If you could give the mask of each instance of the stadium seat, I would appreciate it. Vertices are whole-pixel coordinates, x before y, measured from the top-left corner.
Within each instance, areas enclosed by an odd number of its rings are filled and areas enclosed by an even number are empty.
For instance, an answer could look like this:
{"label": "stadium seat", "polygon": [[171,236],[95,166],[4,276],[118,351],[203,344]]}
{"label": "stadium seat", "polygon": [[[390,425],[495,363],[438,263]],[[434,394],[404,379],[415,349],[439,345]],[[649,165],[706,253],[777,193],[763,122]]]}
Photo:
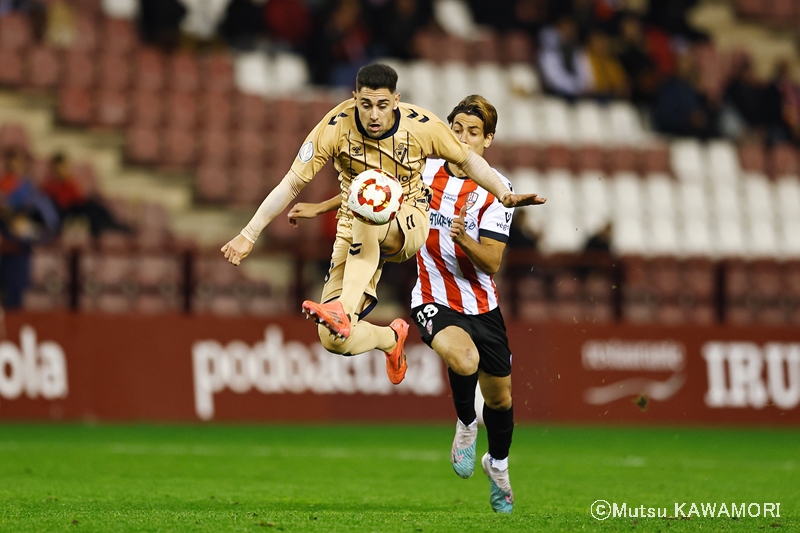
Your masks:
{"label": "stadium seat", "polygon": [[250,207],[259,205],[265,197],[267,192],[265,185],[264,174],[261,168],[246,166],[239,166],[232,170],[232,178],[230,182],[230,194],[229,199],[233,204],[243,206]]}
{"label": "stadium seat", "polygon": [[645,209],[651,216],[658,217],[675,218],[676,211],[677,207],[675,185],[674,181],[669,175],[662,173],[656,173],[647,175],[643,183],[644,187],[645,203]]}
{"label": "stadium seat", "polygon": [[262,131],[265,127],[268,114],[268,107],[264,99],[260,96],[249,94],[239,93],[234,96],[235,105],[234,112],[234,120],[239,129],[253,131],[253,132]]}
{"label": "stadium seat", "polygon": [[166,60],[163,53],[159,49],[152,47],[145,47],[138,50],[136,54],[135,61],[134,87],[140,91],[144,91],[152,93],[156,93],[162,90],[165,85],[165,64]]}
{"label": "stadium seat", "polygon": [[752,219],[763,219],[772,221],[774,217],[773,194],[773,187],[765,175],[756,174],[747,172],[743,177],[741,185],[741,201],[745,213]]}
{"label": "stadium seat", "polygon": [[130,128],[127,133],[126,157],[128,161],[138,164],[154,164],[158,162],[160,151],[160,140],[158,130],[151,126],[137,124]]}
{"label": "stadium seat", "polygon": [[97,49],[99,40],[98,29],[98,18],[84,12],[77,12],[75,19],[75,28],[74,39],[69,50],[81,53],[89,53],[93,52]]}
{"label": "stadium seat", "polygon": [[526,33],[521,31],[510,31],[501,37],[501,61],[510,66],[515,64],[522,65],[530,65],[534,58],[533,50],[534,46],[530,36]]}
{"label": "stadium seat", "polygon": [[606,123],[604,119],[603,112],[598,104],[589,100],[581,100],[576,103],[573,108],[572,129],[575,134],[575,138],[578,143],[596,145],[606,145],[609,138],[609,132],[612,131]]}
{"label": "stadium seat", "polygon": [[518,96],[528,98],[541,91],[541,84],[538,76],[531,63],[513,63],[508,66],[506,70],[508,78],[508,89],[511,96]]}
{"label": "stadium seat", "polygon": [[161,149],[160,162],[169,167],[186,168],[190,166],[195,162],[196,152],[196,144],[197,140],[195,135],[192,131],[180,128],[170,128],[163,131],[163,135],[161,141]]}
{"label": "stadium seat", "polygon": [[659,142],[651,142],[643,149],[640,157],[642,169],[642,173],[646,175],[652,173],[673,173],[670,161],[670,153],[669,148],[666,144]]}
{"label": "stadium seat", "polygon": [[101,88],[112,90],[125,90],[129,87],[132,76],[132,72],[130,60],[127,56],[120,54],[108,52],[101,55],[99,62],[99,70],[98,83]]}
{"label": "stadium seat", "polygon": [[176,129],[191,130],[196,127],[198,110],[196,94],[184,91],[174,91],[164,96],[165,102],[165,122],[167,126]]}
{"label": "stadium seat", "polygon": [[47,89],[54,88],[58,83],[60,79],[60,62],[55,50],[42,46],[37,46],[29,50],[27,55],[26,76],[26,84],[35,88],[43,88]]}
{"label": "stadium seat", "polygon": [[546,146],[542,155],[544,156],[543,165],[544,170],[556,170],[567,171],[571,170],[573,166],[572,153],[566,145],[560,144],[552,144],[547,146]]}
{"label": "stadium seat", "polygon": [[230,191],[230,178],[231,170],[228,165],[217,163],[202,163],[197,170],[197,178],[195,184],[195,192],[198,199],[202,201],[218,202],[219,203],[228,201]]}
{"label": "stadium seat", "polygon": [[715,251],[722,257],[744,257],[746,253],[745,243],[740,220],[736,218],[723,218],[717,220],[712,235]]}
{"label": "stadium seat", "polygon": [[606,167],[606,152],[596,145],[584,145],[575,150],[573,154],[575,160],[574,165],[575,171],[579,173],[589,171],[603,171]]}
{"label": "stadium seat", "polygon": [[739,149],[739,155],[741,168],[743,171],[747,171],[759,173],[766,173],[767,167],[765,157],[765,152],[763,144],[759,142],[748,142],[741,145]]}
{"label": "stadium seat", "polygon": [[[497,63],[481,62],[474,66],[473,72],[475,87],[475,92],[485,97],[498,109],[503,108],[508,106],[509,93],[505,71]],[[460,97],[456,101],[460,101]]]}
{"label": "stadium seat", "polygon": [[151,128],[156,128],[163,124],[163,119],[164,99],[161,94],[144,90],[139,90],[134,92],[129,96],[130,102],[130,112],[131,120],[135,126]]}
{"label": "stadium seat", "polygon": [[775,233],[775,226],[770,218],[751,218],[746,221],[744,225],[745,229],[745,240],[748,256],[757,258],[776,257],[778,254],[778,246],[777,237]]}
{"label": "stadium seat", "polygon": [[681,247],[681,241],[678,237],[678,233],[676,221],[673,217],[665,216],[657,216],[651,218],[648,224],[645,225],[645,240],[647,243],[647,253],[652,256],[661,257],[681,255]]}
{"label": "stadium seat", "polygon": [[15,11],[11,11],[0,17],[0,49],[7,53],[11,51],[21,51],[27,48],[33,44],[33,34],[30,18],[21,12]]}
{"label": "stadium seat", "polygon": [[269,86],[272,73],[271,65],[264,53],[253,52],[239,54],[236,59],[234,65],[235,86],[245,94],[254,95],[258,95],[265,97],[269,95],[273,92]]}
{"label": "stadium seat", "polygon": [[721,182],[736,182],[741,174],[741,170],[738,155],[735,147],[730,141],[718,140],[713,140],[708,142],[706,153],[707,160],[705,165],[708,170],[708,176],[712,181]]}
{"label": "stadium seat", "polygon": [[778,178],[775,183],[773,191],[774,192],[775,206],[778,217],[785,223],[789,221],[796,221],[800,222],[800,179],[796,176],[784,176]]}
{"label": "stadium seat", "polygon": [[67,87],[61,89],[58,96],[57,113],[59,120],[66,124],[74,126],[88,126],[92,120],[93,112],[93,103],[89,92],[85,89],[77,87]]}
{"label": "stadium seat", "polygon": [[626,212],[621,210],[613,213],[613,225],[612,248],[615,253],[621,255],[643,255],[647,253],[647,244],[645,240],[644,230],[641,218],[634,212]]}
{"label": "stadium seat", "polygon": [[605,109],[606,119],[608,126],[604,133],[609,144],[627,146],[637,146],[642,144],[647,139],[642,127],[636,110],[630,102],[615,101],[608,104]]}
{"label": "stadium seat", "polygon": [[741,218],[742,212],[738,188],[735,184],[721,183],[713,183],[709,190],[711,197],[713,213],[718,220],[737,219]]}
{"label": "stadium seat", "polygon": [[26,152],[30,152],[30,142],[27,129],[24,124],[13,122],[7,122],[5,123],[0,123],[0,151],[5,152],[7,149],[14,148],[22,150]]}
{"label": "stadium seat", "polygon": [[543,235],[542,239],[539,246],[543,253],[574,253],[581,250],[585,242],[587,236],[584,230],[578,226],[576,213],[568,211],[551,211],[546,214]]}
{"label": "stadium seat", "polygon": [[24,63],[22,54],[23,52],[6,48],[0,47],[0,86],[13,87],[18,87],[22,85],[25,79]]}
{"label": "stadium seat", "polygon": [[274,59],[273,73],[275,84],[275,94],[288,96],[294,94],[308,85],[309,79],[308,69],[306,63],[301,56],[290,53],[277,53]]}
{"label": "stadium seat", "polygon": [[[439,52],[441,62],[445,64],[449,62],[467,62],[471,57],[475,57],[473,51],[477,51],[478,47],[476,43],[470,43],[456,36],[447,34],[442,37],[440,44],[441,48]],[[484,56],[492,52],[489,50],[482,50],[480,55]],[[488,42],[486,45],[487,49],[491,49],[492,43]]]}
{"label": "stadium seat", "polygon": [[504,129],[506,142],[515,143],[535,143],[542,140],[542,135],[543,125],[539,117],[538,108],[532,99],[515,99],[513,105],[514,110],[513,114],[509,116],[510,121]]}
{"label": "stadium seat", "polygon": [[200,159],[203,163],[218,166],[222,166],[227,165],[230,161],[231,149],[231,134],[226,130],[213,127],[204,130],[201,134],[199,152]]}
{"label": "stadium seat", "polygon": [[778,247],[783,258],[790,259],[796,259],[800,258],[800,220],[784,220],[781,225],[778,240]]}
{"label": "stadium seat", "polygon": [[613,176],[611,184],[613,193],[612,192],[613,204],[618,211],[631,214],[637,217],[641,217],[644,200],[641,181],[637,175],[633,173],[618,173]]}
{"label": "stadium seat", "polygon": [[234,134],[233,147],[233,156],[238,165],[253,166],[258,168],[263,165],[267,154],[267,137],[261,133],[248,130],[240,130]]}
{"label": "stadium seat", "polygon": [[555,144],[563,144],[568,145],[575,141],[572,129],[572,123],[568,104],[562,100],[550,97],[545,97],[539,100],[540,110],[540,115],[542,118],[542,137],[545,142]]}
{"label": "stadium seat", "polygon": [[101,90],[94,94],[95,99],[94,124],[98,126],[116,128],[121,128],[127,123],[128,117],[128,98],[126,94],[121,91],[109,89],[107,90]]}
{"label": "stadium seat", "polygon": [[175,92],[184,93],[193,93],[200,89],[201,84],[198,60],[195,54],[189,53],[177,53],[168,58],[167,84],[168,88]]}
{"label": "stadium seat", "polygon": [[84,52],[75,50],[70,50],[65,52],[62,60],[63,76],[62,82],[64,86],[86,89],[94,86],[95,72],[95,66],[91,56]]}
{"label": "stadium seat", "polygon": [[138,43],[138,36],[133,22],[129,20],[110,18],[104,18],[102,25],[102,37],[103,49],[106,53],[124,55],[132,52]]}
{"label": "stadium seat", "polygon": [[704,147],[695,139],[683,138],[675,140],[670,143],[670,159],[672,169],[679,181],[684,182],[693,182],[702,183],[706,177],[706,173],[704,151]]}
{"label": "stadium seat", "polygon": [[608,181],[602,172],[591,171],[580,173],[577,182],[577,199],[578,211],[587,234],[594,234],[604,226],[610,219],[610,214],[612,210],[612,203],[609,198]]}
{"label": "stadium seat", "polygon": [[208,56],[203,63],[201,69],[203,73],[204,83],[206,90],[212,93],[227,95],[234,89],[234,68],[232,59],[227,53],[213,53]]}

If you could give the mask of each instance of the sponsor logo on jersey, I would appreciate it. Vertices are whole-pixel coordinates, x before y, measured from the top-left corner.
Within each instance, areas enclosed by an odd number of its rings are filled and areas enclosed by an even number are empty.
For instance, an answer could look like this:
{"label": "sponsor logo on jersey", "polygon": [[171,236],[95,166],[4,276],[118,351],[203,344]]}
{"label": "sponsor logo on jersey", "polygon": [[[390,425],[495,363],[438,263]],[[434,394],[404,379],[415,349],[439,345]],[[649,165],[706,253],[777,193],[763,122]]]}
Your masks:
{"label": "sponsor logo on jersey", "polygon": [[358,157],[362,156],[363,152],[363,147],[360,145],[352,145],[351,148],[351,156]]}
{"label": "sponsor logo on jersey", "polygon": [[298,157],[303,163],[307,163],[313,158],[314,154],[314,148],[313,141],[308,141],[304,143],[298,153]]}

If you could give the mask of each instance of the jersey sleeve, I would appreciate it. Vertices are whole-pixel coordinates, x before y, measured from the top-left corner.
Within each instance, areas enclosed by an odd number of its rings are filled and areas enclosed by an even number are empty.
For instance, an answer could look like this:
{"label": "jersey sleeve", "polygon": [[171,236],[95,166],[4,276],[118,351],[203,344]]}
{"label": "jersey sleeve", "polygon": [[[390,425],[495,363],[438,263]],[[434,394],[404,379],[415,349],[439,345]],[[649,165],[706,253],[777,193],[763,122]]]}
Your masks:
{"label": "jersey sleeve", "polygon": [[344,113],[345,102],[332,110],[318,123],[305,139],[291,167],[292,171],[306,183],[311,181],[316,174],[320,171],[335,152],[340,136],[341,121],[334,119]]}
{"label": "jersey sleeve", "polygon": [[[508,241],[510,232],[511,222],[513,218],[514,208],[507,208],[498,200],[495,197],[492,202],[483,214],[480,221],[479,228],[479,236],[485,237],[505,243]],[[509,182],[504,180],[509,189],[512,190]]]}
{"label": "jersey sleeve", "polygon": [[416,125],[414,133],[425,155],[440,158],[457,165],[461,163],[466,159],[469,148],[458,140],[447,124],[437,117],[433,116],[430,120]]}

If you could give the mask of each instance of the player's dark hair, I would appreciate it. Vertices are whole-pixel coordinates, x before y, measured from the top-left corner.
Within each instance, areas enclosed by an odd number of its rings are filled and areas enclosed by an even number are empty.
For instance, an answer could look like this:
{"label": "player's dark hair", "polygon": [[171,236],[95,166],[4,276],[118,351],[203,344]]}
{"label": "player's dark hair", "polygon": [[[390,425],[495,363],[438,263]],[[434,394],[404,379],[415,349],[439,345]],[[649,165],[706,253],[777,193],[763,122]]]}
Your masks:
{"label": "player's dark hair", "polygon": [[387,88],[391,93],[395,93],[397,84],[398,76],[395,70],[388,65],[376,63],[362,67],[358,71],[356,79],[356,91],[360,91],[364,87],[375,90],[383,88]]}
{"label": "player's dark hair", "polygon": [[452,126],[454,120],[457,115],[462,113],[480,118],[483,123],[483,131],[484,137],[495,133],[498,118],[496,108],[483,97],[479,95],[470,95],[462,100],[452,111],[447,118],[448,123]]}

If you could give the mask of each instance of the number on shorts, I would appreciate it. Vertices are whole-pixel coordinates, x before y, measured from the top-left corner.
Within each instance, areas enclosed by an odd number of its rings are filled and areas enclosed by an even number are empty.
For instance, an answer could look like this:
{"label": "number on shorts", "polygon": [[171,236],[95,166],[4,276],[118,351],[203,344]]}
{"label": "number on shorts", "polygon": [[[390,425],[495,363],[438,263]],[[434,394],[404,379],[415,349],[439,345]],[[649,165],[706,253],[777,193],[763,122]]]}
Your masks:
{"label": "number on shorts", "polygon": [[438,313],[438,308],[431,304],[427,304],[424,308],[417,312],[417,321],[424,326],[427,322],[427,319],[430,319]]}
{"label": "number on shorts", "polygon": [[410,230],[415,227],[415,223],[413,217],[413,213],[406,218],[407,229]]}

